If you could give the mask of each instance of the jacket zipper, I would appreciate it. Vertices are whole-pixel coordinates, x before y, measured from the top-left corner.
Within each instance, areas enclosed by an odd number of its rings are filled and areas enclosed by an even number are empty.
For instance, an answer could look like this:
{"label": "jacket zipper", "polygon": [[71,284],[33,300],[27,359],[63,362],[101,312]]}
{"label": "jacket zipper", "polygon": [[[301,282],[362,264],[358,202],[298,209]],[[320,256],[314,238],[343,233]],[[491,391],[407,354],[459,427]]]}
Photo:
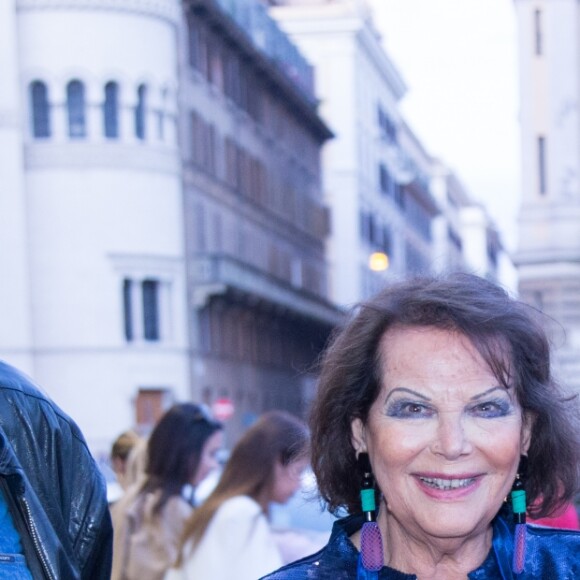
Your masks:
{"label": "jacket zipper", "polygon": [[32,540],[37,556],[38,556],[44,572],[46,576],[49,580],[56,580],[52,574],[46,560],[45,555],[39,540],[37,530],[33,520],[30,507],[25,496],[19,496],[19,500],[24,509],[26,515],[26,519]]}
{"label": "jacket zipper", "polygon": [[28,548],[34,551],[36,558],[33,562],[26,559],[31,572],[34,578],[35,569],[38,571],[42,571],[44,576],[49,580],[57,580],[51,572],[46,559],[45,554],[40,543],[37,530],[33,520],[30,507],[22,492],[11,489],[13,486],[9,484],[5,477],[0,476],[0,485],[4,491],[5,499],[13,506],[11,512],[18,512],[11,514],[17,529],[21,535],[23,547],[28,543]]}

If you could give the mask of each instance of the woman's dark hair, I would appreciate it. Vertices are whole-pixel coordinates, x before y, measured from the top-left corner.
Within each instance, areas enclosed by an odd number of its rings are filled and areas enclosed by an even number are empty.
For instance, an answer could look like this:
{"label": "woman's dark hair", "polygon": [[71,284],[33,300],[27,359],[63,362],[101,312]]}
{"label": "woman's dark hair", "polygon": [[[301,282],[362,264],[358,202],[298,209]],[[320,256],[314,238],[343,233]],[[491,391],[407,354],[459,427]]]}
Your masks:
{"label": "woman's dark hair", "polygon": [[224,469],[217,486],[200,507],[196,509],[186,524],[182,539],[182,545],[191,538],[195,547],[199,542],[214,515],[222,504],[230,498],[242,495],[248,496],[257,501],[265,494],[269,493],[274,481],[275,464],[279,462],[285,466],[308,454],[309,434],[306,424],[295,416],[283,411],[270,411],[263,414],[244,434],[233,449]]}
{"label": "woman's dark hair", "polygon": [[455,273],[439,277],[422,277],[390,285],[373,298],[355,308],[345,326],[335,334],[323,357],[318,392],[310,417],[312,436],[312,464],[322,496],[333,512],[345,507],[350,513],[360,513],[358,479],[355,452],[351,442],[351,423],[356,417],[366,423],[370,408],[380,392],[383,363],[379,355],[379,343],[385,332],[394,326],[410,327],[428,326],[460,333],[468,338],[505,388],[513,389],[526,417],[533,421],[530,445],[527,490],[531,514],[537,517],[550,514],[578,492],[580,480],[580,445],[578,403],[577,396],[567,396],[555,382],[550,369],[550,346],[536,311],[527,305],[510,297],[503,288],[472,274]]}
{"label": "woman's dark hair", "polygon": [[198,469],[204,445],[213,434],[223,428],[221,423],[212,419],[201,406],[191,403],[180,403],[172,406],[161,418],[153,430],[148,440],[147,451],[146,479],[142,488],[142,492],[161,490],[161,494],[153,512],[158,514],[171,496],[180,494],[184,485],[191,482]]}

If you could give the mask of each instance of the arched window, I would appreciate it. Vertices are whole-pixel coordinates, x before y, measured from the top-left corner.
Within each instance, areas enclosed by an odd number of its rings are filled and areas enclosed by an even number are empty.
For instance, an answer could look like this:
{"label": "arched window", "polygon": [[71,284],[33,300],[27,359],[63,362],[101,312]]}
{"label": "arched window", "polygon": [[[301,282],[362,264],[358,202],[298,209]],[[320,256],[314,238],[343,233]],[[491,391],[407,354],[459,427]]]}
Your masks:
{"label": "arched window", "polygon": [[147,90],[145,85],[139,85],[137,93],[137,104],[135,108],[135,134],[138,139],[143,140],[145,139],[145,129],[146,107],[146,94]]}
{"label": "arched window", "polygon": [[68,116],[69,136],[72,138],[82,138],[86,136],[86,124],[85,101],[85,91],[83,83],[77,80],[73,80],[67,84],[67,106]]}
{"label": "arched window", "polygon": [[30,86],[30,94],[32,122],[32,133],[35,138],[45,138],[50,137],[50,121],[49,114],[48,91],[46,85],[40,81],[33,81]]}
{"label": "arched window", "polygon": [[118,95],[119,91],[117,82],[109,82],[105,85],[104,94],[103,114],[104,126],[104,134],[106,138],[115,139],[119,137],[119,125],[118,118],[119,114],[118,103]]}

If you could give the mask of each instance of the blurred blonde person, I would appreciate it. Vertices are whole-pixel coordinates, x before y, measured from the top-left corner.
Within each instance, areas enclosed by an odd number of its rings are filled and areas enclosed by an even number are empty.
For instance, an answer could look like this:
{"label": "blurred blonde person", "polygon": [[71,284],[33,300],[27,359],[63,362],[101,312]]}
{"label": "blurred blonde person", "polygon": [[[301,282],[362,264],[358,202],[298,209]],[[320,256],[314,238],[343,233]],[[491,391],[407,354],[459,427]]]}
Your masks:
{"label": "blurred blonde person", "polygon": [[133,483],[128,473],[129,458],[136,445],[142,442],[142,438],[133,430],[129,430],[120,434],[113,443],[111,450],[111,462],[112,468],[115,473],[118,483],[124,491]]}
{"label": "blurred blonde person", "polygon": [[[114,530],[113,565],[111,580],[162,580],[166,571],[177,557],[179,541],[186,521],[193,511],[193,490],[217,465],[216,455],[222,445],[222,425],[209,417],[202,407],[191,403],[183,403],[172,406],[159,421],[148,440],[144,474],[111,509]],[[142,451],[138,456],[143,459]]]}
{"label": "blurred blonde person", "polygon": [[307,464],[308,431],[304,423],[287,412],[273,411],[264,414],[243,436],[234,448],[217,486],[204,503],[193,514],[185,526],[181,551],[176,568],[168,571],[164,580],[254,580],[282,565],[282,559],[268,523],[268,507],[271,502],[286,503],[299,487],[301,475]]}

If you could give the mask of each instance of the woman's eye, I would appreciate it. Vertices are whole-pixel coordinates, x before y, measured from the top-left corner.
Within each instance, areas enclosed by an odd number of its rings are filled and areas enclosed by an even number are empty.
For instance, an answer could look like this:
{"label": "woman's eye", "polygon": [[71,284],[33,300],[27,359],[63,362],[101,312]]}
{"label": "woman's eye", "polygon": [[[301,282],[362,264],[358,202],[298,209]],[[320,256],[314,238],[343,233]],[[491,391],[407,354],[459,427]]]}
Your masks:
{"label": "woman's eye", "polygon": [[391,417],[414,418],[432,417],[433,411],[430,407],[421,403],[413,402],[406,402],[402,401],[400,402],[394,402],[387,410],[387,415]]}
{"label": "woman's eye", "polygon": [[486,418],[502,417],[510,413],[510,404],[504,401],[486,401],[478,404],[472,407],[471,411],[474,415]]}

